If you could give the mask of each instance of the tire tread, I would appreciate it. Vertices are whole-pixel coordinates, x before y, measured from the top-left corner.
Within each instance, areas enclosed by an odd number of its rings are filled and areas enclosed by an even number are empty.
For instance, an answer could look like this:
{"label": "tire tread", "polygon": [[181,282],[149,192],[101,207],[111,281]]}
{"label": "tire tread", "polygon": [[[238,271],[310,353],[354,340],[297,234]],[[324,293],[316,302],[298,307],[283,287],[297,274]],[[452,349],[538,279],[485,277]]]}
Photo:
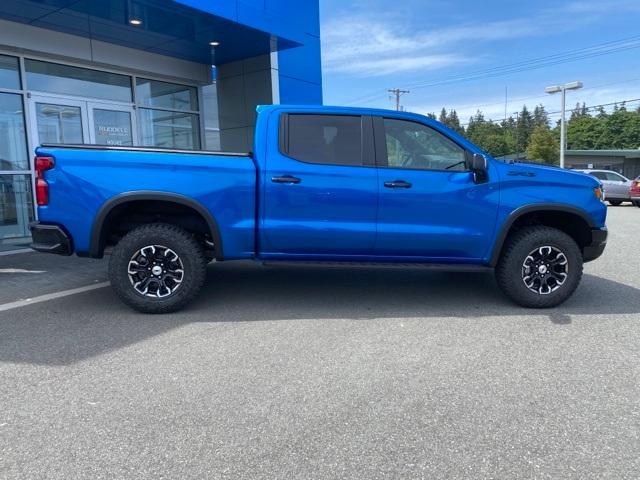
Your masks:
{"label": "tire tread", "polygon": [[[128,232],[113,249],[109,265],[109,275],[112,286],[122,301],[130,307],[142,313],[159,314],[170,313],[179,310],[195,298],[203,286],[206,278],[207,259],[204,247],[186,231],[179,227],[169,224],[156,223],[142,225]],[[136,245],[140,243],[145,243],[145,238],[162,237],[172,244],[167,246],[173,249],[178,248],[183,250],[181,256],[183,263],[189,262],[191,269],[191,275],[185,279],[186,281],[174,295],[165,300],[150,300],[134,292],[131,286],[127,275],[122,273],[122,268],[127,266]]]}
{"label": "tire tread", "polygon": [[[583,273],[582,253],[574,240],[568,235],[560,230],[548,226],[536,225],[520,228],[511,234],[506,241],[499,261],[495,271],[496,280],[501,290],[512,300],[519,305],[530,308],[547,308],[554,307],[562,303],[572,295],[579,284]],[[548,295],[536,295],[529,291],[522,283],[521,271],[523,258],[518,250],[528,243],[549,243],[550,239],[563,244],[563,251],[567,256],[573,257],[570,263],[570,284],[562,287],[558,291]],[[564,251],[567,247],[571,251]]]}

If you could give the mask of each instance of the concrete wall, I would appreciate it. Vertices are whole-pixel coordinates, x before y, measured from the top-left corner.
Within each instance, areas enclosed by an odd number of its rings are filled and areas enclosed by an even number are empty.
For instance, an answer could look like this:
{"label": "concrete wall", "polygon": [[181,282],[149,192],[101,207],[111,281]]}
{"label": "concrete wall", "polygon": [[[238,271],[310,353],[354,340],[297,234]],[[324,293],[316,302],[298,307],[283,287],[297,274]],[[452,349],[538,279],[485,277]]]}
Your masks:
{"label": "concrete wall", "polygon": [[277,88],[274,95],[272,79],[273,72],[270,55],[256,57],[219,66],[217,79],[220,137],[222,150],[227,151],[245,152],[253,149],[253,138],[256,114],[256,106],[262,104],[270,104],[277,95]]}

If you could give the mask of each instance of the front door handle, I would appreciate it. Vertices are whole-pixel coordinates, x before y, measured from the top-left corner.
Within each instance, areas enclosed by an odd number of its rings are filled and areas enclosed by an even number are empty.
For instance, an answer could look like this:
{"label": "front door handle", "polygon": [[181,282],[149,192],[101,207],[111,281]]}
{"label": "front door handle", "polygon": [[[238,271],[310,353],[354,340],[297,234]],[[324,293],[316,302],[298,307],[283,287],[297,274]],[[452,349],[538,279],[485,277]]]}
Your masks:
{"label": "front door handle", "polygon": [[402,180],[396,180],[392,181],[384,182],[384,186],[387,188],[402,188],[407,189],[412,187],[412,183]]}
{"label": "front door handle", "polygon": [[276,176],[272,177],[271,181],[275,183],[286,184],[297,184],[301,183],[301,179],[290,175],[286,175],[282,176]]}

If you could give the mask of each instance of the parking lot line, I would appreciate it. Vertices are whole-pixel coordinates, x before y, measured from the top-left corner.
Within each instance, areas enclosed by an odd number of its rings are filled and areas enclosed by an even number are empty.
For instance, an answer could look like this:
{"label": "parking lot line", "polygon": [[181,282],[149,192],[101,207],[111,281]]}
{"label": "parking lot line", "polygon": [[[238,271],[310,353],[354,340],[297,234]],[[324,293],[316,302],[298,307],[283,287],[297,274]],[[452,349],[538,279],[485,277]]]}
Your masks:
{"label": "parking lot line", "polygon": [[94,290],[106,287],[111,283],[107,281],[67,290],[56,292],[22,300],[1,304],[0,305],[0,312],[6,311],[26,306],[33,304],[40,303],[76,294]]}

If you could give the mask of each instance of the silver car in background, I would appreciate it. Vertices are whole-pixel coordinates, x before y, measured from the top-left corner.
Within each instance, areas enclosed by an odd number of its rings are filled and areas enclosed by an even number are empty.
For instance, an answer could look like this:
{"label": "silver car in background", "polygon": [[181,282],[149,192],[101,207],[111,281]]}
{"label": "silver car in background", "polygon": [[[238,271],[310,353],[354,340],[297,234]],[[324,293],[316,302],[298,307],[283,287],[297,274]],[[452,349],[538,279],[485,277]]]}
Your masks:
{"label": "silver car in background", "polygon": [[595,177],[602,183],[606,200],[613,206],[617,206],[625,202],[631,202],[630,192],[633,181],[614,171],[606,170],[588,169],[590,170],[575,170]]}

